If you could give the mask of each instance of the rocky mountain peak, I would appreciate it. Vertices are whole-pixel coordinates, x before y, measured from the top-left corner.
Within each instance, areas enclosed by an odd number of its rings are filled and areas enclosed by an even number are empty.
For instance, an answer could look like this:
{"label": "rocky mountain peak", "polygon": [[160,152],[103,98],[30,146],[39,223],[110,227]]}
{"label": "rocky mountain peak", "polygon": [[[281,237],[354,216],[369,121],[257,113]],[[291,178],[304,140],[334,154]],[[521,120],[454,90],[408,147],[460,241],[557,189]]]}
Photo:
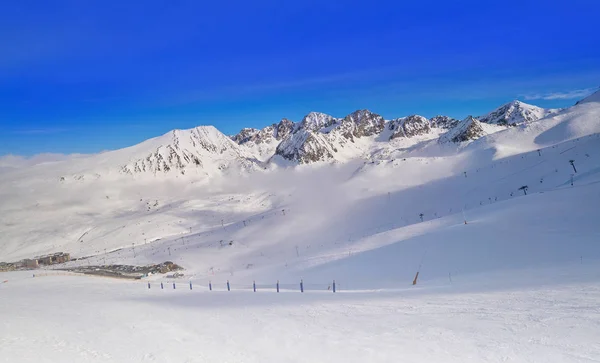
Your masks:
{"label": "rocky mountain peak", "polygon": [[477,139],[482,136],[486,134],[482,126],[480,121],[472,116],[468,116],[468,117],[461,121],[455,126],[443,135],[440,138],[439,142],[453,142],[458,143]]}
{"label": "rocky mountain peak", "polygon": [[318,112],[311,112],[306,115],[303,119],[300,124],[300,128],[312,131],[317,131],[330,126],[337,122],[337,119],[330,115]]}
{"label": "rocky mountain peak", "polygon": [[393,132],[389,139],[401,137],[415,137],[413,136],[429,133],[431,129],[430,123],[428,119],[422,116],[418,115],[413,115],[398,119],[390,121],[389,128],[393,130]]}
{"label": "rocky mountain peak", "polygon": [[327,161],[334,158],[333,154],[338,151],[328,140],[326,135],[308,130],[300,129],[292,134],[281,142],[277,147],[275,153],[285,159],[296,161],[303,164],[321,161]]}
{"label": "rocky mountain peak", "polygon": [[424,135],[430,133],[434,128],[445,129],[450,129],[456,126],[459,121],[447,116],[436,116],[428,120],[427,118],[419,115],[412,115],[392,120],[388,124],[388,128],[393,131],[389,140],[402,137],[410,138],[419,135]]}
{"label": "rocky mountain peak", "polygon": [[[479,118],[470,116],[461,121],[447,116],[439,115],[430,119],[416,114],[386,122],[382,116],[366,109],[357,110],[340,119],[321,112],[309,112],[298,124],[286,118],[262,129],[244,128],[230,139],[235,146],[241,145],[244,152],[255,156],[256,160],[267,160],[275,155],[302,163],[331,160],[344,159],[351,155],[359,155],[366,150],[364,142],[357,142],[357,139],[381,134],[385,127],[384,139],[404,138],[409,139],[417,136],[426,135],[433,137],[445,132],[439,139],[440,142],[462,142],[476,139],[490,131],[490,126],[481,123],[508,125],[537,120],[557,110],[547,110],[515,100],[500,107],[490,113]],[[382,137],[375,140],[381,142]],[[178,146],[177,141],[172,144]]]}
{"label": "rocky mountain peak", "polygon": [[238,134],[231,136],[232,140],[241,145],[251,142],[255,144],[268,143],[272,142],[275,140],[280,141],[289,135],[294,129],[295,123],[285,118],[283,118],[279,123],[268,126],[260,130],[253,128],[243,128]]}
{"label": "rocky mountain peak", "polygon": [[441,128],[450,129],[454,127],[458,124],[459,120],[446,116],[438,115],[430,119],[430,121],[431,127],[436,128]]}
{"label": "rocky mountain peak", "polygon": [[[215,169],[225,170],[234,162],[248,167],[253,163],[248,155],[230,138],[226,136],[212,126],[202,126],[187,130],[174,130],[160,137],[148,140],[131,148],[134,156],[124,165],[120,169],[122,173],[131,174],[149,173],[156,174],[160,172],[167,173],[174,171],[183,174],[188,170],[195,168],[205,169],[205,173],[209,174]],[[249,135],[253,133],[252,129],[248,129],[245,133]]]}
{"label": "rocky mountain peak", "polygon": [[282,120],[276,125],[275,126],[274,124],[276,133],[275,132],[275,137],[277,140],[281,140],[286,138],[290,133],[292,133],[295,127],[295,123],[292,121],[286,118],[282,118]]}
{"label": "rocky mountain peak", "polygon": [[484,123],[501,125],[514,125],[522,123],[535,121],[555,112],[559,111],[555,109],[546,109],[531,105],[525,103],[517,100],[514,100],[500,107],[486,115],[478,117],[479,120]]}
{"label": "rocky mountain peak", "polygon": [[385,121],[383,117],[366,109],[358,110],[348,115],[342,120],[342,124],[348,125],[345,127],[344,134],[349,138],[356,137],[371,136],[377,134],[383,130],[385,125]]}
{"label": "rocky mountain peak", "polygon": [[260,130],[253,128],[242,128],[238,134],[231,136],[232,140],[239,144],[243,144],[247,142],[252,141],[255,137],[260,131]]}

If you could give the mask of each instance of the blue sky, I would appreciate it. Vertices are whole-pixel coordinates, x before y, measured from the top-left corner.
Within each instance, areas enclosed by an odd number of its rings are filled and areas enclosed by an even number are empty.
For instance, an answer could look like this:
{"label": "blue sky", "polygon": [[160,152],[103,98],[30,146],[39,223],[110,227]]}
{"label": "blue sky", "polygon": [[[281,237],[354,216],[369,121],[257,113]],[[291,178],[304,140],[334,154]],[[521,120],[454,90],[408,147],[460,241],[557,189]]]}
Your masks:
{"label": "blue sky", "polygon": [[262,127],[286,117],[298,121],[309,111],[322,111],[340,117],[362,107],[391,118],[410,114],[464,116],[484,113],[515,98],[544,107],[566,107],[600,84],[600,32],[597,27],[600,2],[593,0],[547,1],[333,1],[220,1],[36,1],[22,0],[0,5],[0,154],[88,153],[128,146],[173,129],[212,124],[229,135],[244,127]]}

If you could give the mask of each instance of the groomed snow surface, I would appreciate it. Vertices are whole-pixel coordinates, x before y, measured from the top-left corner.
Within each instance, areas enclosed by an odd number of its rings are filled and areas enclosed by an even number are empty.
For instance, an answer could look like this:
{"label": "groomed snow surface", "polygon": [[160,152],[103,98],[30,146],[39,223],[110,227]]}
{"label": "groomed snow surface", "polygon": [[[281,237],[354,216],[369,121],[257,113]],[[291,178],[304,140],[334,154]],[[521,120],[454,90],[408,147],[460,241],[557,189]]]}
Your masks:
{"label": "groomed snow surface", "polygon": [[518,276],[481,277],[481,287],[493,281],[502,282],[505,277],[534,282],[533,286],[506,287],[499,290],[462,285],[460,280],[451,285],[383,291],[341,292],[301,292],[245,291],[209,291],[197,285],[191,292],[183,282],[174,291],[168,284],[163,291],[155,284],[148,291],[144,283],[131,283],[95,278],[61,276],[32,278],[26,273],[11,274],[12,280],[3,286],[0,307],[2,311],[0,357],[1,362],[406,362],[595,362],[599,356],[600,287],[596,260],[550,272],[543,276],[544,283],[532,280],[526,271]]}
{"label": "groomed snow surface", "polygon": [[[109,263],[142,264],[173,261],[183,266],[185,276],[175,280],[160,274],[136,281],[78,275],[54,269],[0,273],[0,362],[526,362],[599,362],[600,352],[600,103],[586,102],[549,118],[490,134],[473,142],[456,145],[425,141],[421,144],[376,151],[373,158],[342,163],[298,166],[195,182],[191,179],[105,179],[58,182],[56,177],[75,164],[57,164],[6,174],[0,178],[1,218],[0,261],[11,261],[57,251],[70,252],[74,257],[91,256],[59,267]],[[279,279],[281,292],[274,291]]]}
{"label": "groomed snow surface", "polygon": [[[193,290],[189,290],[188,279],[178,280],[174,291],[172,281],[163,277],[142,281],[130,282],[98,277],[70,276],[58,271],[0,273],[0,312],[0,362],[284,362],[500,362],[594,362],[600,355],[600,229],[597,224],[600,199],[598,178],[579,186],[568,186],[492,204],[467,211],[468,225],[464,225],[461,213],[368,236],[338,252],[329,250],[290,260],[290,272],[275,263],[271,269],[212,276],[192,276]],[[412,277],[421,263],[419,284],[411,286]],[[299,281],[292,276],[304,276],[305,292],[299,292]],[[329,288],[335,276],[340,277],[335,295]],[[275,293],[275,278],[281,278],[282,292]],[[252,292],[251,278],[257,278],[258,292]],[[231,279],[232,291],[226,291],[226,280]],[[207,291],[211,279],[214,291]]]}

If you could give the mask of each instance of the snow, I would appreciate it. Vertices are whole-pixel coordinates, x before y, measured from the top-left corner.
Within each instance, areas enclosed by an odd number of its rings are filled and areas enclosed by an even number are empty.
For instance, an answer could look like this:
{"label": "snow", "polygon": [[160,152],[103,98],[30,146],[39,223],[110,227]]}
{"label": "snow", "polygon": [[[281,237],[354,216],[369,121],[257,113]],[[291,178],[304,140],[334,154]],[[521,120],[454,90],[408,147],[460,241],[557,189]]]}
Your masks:
{"label": "snow", "polygon": [[[143,283],[131,283],[104,279],[64,276],[31,278],[28,274],[14,274],[11,281],[1,286],[0,305],[4,317],[0,337],[0,362],[52,362],[61,361],[84,362],[283,362],[385,362],[399,358],[404,362],[492,362],[505,361],[582,362],[593,361],[600,353],[597,337],[600,322],[597,302],[600,297],[600,286],[595,282],[563,278],[550,285],[497,291],[474,291],[457,283],[434,289],[345,293],[287,292],[211,291],[197,285],[191,292],[183,282],[175,289],[160,290],[155,283],[149,291]],[[574,267],[568,273],[586,276],[586,268]]]}
{"label": "snow", "polygon": [[336,152],[335,148],[329,141],[326,136],[319,133],[301,129],[280,143],[276,150],[276,154],[281,156],[289,160],[296,160],[301,163],[307,163],[319,161],[328,161],[334,158],[333,154]]}
{"label": "snow", "polygon": [[[217,174],[218,165],[238,160],[254,160],[252,152],[210,127],[176,131],[127,149],[71,160],[37,165],[0,173],[0,260],[12,261],[58,251],[89,257],[59,266],[159,263],[170,260],[186,268],[174,291],[168,277],[158,274],[135,282],[74,274],[49,268],[34,271],[0,272],[0,362],[104,362],[197,362],[212,361],[243,362],[386,362],[394,359],[409,362],[589,362],[600,356],[600,308],[600,230],[597,225],[600,201],[600,105],[587,101],[545,118],[509,128],[479,122],[486,135],[464,143],[438,143],[446,129],[434,128],[431,133],[389,141],[390,130],[348,141],[333,129],[329,134],[299,130],[287,140],[303,139],[290,150],[298,150],[310,138],[326,144],[337,162],[297,165],[276,155],[268,162]],[[168,147],[181,157],[198,154],[209,177],[187,173],[180,177],[164,174],[126,178],[114,168],[154,157],[169,158]],[[283,290],[278,294],[273,287],[278,279]],[[335,295],[330,289],[334,279],[338,290]],[[301,278],[306,292],[298,292]],[[224,289],[229,279],[233,291]],[[411,285],[419,270],[418,284]],[[526,197],[520,187],[528,185]],[[210,280],[215,291],[207,291]],[[255,280],[259,291],[251,291]]]}
{"label": "snow", "polygon": [[304,117],[300,124],[300,127],[306,130],[311,131],[318,131],[324,128],[328,128],[329,127],[338,121],[337,119],[332,116],[323,113],[317,112],[311,112]]}
{"label": "snow", "polygon": [[[264,172],[215,176],[207,181],[203,176],[186,175],[179,178],[113,179],[107,178],[59,181],[61,175],[70,175],[71,168],[80,167],[80,159],[67,163],[53,163],[1,174],[0,179],[0,213],[3,222],[0,252],[5,262],[59,250],[83,256],[144,243],[157,239],[166,243],[188,233],[190,227],[197,233],[219,235],[224,239],[247,239],[248,230],[241,234],[219,233],[221,219],[239,226],[244,220],[277,213],[283,208],[294,208],[296,203],[307,204],[307,209],[298,211],[298,223],[278,226],[283,230],[321,228],[327,235],[307,235],[304,239],[344,238],[348,226],[367,229],[402,218],[413,223],[418,220],[413,203],[426,214],[447,215],[452,208],[454,214],[464,205],[477,205],[490,197],[506,198],[524,183],[543,191],[569,182],[571,170],[568,160],[575,159],[581,170],[592,172],[597,165],[594,151],[600,148],[592,135],[600,131],[598,107],[592,103],[575,106],[556,116],[495,132],[469,143],[441,145],[429,135],[423,135],[423,141],[413,140],[376,141],[377,137],[357,138],[335,153],[336,159],[345,161],[337,166],[317,165],[305,168],[272,165]],[[384,195],[398,192],[397,202],[385,210],[366,210],[360,199]],[[93,176],[92,162],[118,155],[122,161],[123,151],[102,154],[86,160],[84,172]],[[303,216],[318,216],[310,206],[330,196],[337,197],[322,207],[321,219],[315,221]],[[345,208],[356,199],[356,215],[347,220],[336,208]],[[453,197],[450,191],[479,187],[478,192],[461,202],[462,192]],[[256,224],[256,230],[266,235],[273,227]],[[290,237],[284,234],[273,236],[275,244]],[[463,179],[464,170],[473,178]],[[541,177],[553,182],[539,183]],[[480,169],[491,173],[477,174]],[[327,136],[315,133],[320,138]]]}
{"label": "snow", "polygon": [[281,141],[286,138],[297,127],[295,123],[289,120],[284,118],[277,124],[273,124],[262,129],[262,130],[247,128],[243,128],[238,134],[231,137],[232,140],[243,146],[244,150],[257,160],[264,162],[271,158],[275,153],[277,147]]}
{"label": "snow", "polygon": [[516,100],[502,106],[486,115],[477,118],[482,122],[492,124],[509,125],[535,121],[556,113],[561,111],[558,109],[546,109],[531,105]]}
{"label": "snow", "polygon": [[600,102],[600,90],[598,90],[591,95],[578,102],[577,104],[589,103],[593,102],[595,103]]}
{"label": "snow", "polygon": [[391,120],[388,124],[388,128],[394,130],[394,131],[391,137],[393,138],[402,137],[411,137],[422,134],[429,133],[431,129],[430,121],[424,117],[419,115],[412,115],[404,118]]}
{"label": "snow", "polygon": [[[212,126],[202,126],[187,130],[175,130],[159,138],[153,139],[135,146],[132,150],[124,149],[124,151],[131,151],[134,155],[121,170],[126,173],[132,174],[149,172],[155,174],[159,172],[167,173],[174,168],[183,174],[190,171],[197,171],[199,165],[208,175],[213,174],[215,170],[229,168],[233,160],[250,167],[252,163],[252,156],[230,139]],[[147,150],[155,150],[148,154]]]}

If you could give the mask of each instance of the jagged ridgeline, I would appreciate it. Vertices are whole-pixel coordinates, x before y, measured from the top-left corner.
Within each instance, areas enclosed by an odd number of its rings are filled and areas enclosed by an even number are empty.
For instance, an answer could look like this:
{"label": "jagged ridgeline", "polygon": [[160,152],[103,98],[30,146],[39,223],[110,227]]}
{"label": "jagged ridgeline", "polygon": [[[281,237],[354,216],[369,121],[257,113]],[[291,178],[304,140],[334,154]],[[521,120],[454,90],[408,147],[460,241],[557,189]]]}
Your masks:
{"label": "jagged ridgeline", "polygon": [[435,140],[441,143],[451,142],[456,143],[467,142],[504,129],[524,123],[536,121],[542,118],[558,113],[559,109],[545,109],[514,100],[485,115],[477,117],[470,116],[461,121],[448,116],[439,115],[429,119],[419,115],[412,115],[386,121],[382,116],[368,110],[359,110],[341,118],[313,111],[296,124],[285,118],[278,124],[274,124],[263,129],[244,128],[238,134],[231,137],[235,142],[252,150],[264,160],[276,161],[277,157],[302,164],[327,161],[340,161],[368,155],[373,143],[390,143],[393,148],[394,142],[415,142]]}
{"label": "jagged ridgeline", "polygon": [[[174,130],[162,136],[147,140],[132,147],[71,160],[66,173],[57,178],[62,182],[107,178],[168,175],[181,178],[187,176],[208,177],[230,173],[238,174],[258,171],[275,167],[323,162],[338,163],[353,160],[369,160],[385,158],[396,151],[435,144],[462,147],[466,144],[509,130],[526,132],[527,128],[539,121],[556,120],[588,102],[597,102],[598,92],[572,107],[565,109],[545,109],[518,101],[512,101],[482,116],[469,116],[462,120],[443,115],[428,118],[420,115],[413,115],[387,120],[377,113],[367,110],[358,110],[341,118],[317,112],[311,112],[297,122],[285,118],[262,129],[244,128],[236,135],[227,136],[212,126],[202,126],[186,130]],[[89,167],[93,165],[93,172]]]}

